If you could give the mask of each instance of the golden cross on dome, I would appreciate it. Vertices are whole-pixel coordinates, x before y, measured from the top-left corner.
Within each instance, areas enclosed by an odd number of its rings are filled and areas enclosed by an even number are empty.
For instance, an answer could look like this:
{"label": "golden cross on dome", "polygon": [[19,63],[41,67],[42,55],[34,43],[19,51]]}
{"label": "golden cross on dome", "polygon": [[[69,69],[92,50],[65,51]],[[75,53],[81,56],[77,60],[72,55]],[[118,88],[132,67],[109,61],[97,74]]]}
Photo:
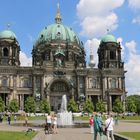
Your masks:
{"label": "golden cross on dome", "polygon": [[61,23],[62,20],[60,12],[60,5],[58,1],[57,6],[57,11],[55,19],[56,24],[57,23]]}
{"label": "golden cross on dome", "polygon": [[11,26],[11,24],[9,22],[6,26],[7,30],[9,30]]}
{"label": "golden cross on dome", "polygon": [[107,29],[107,34],[111,33],[110,32],[110,29]]}

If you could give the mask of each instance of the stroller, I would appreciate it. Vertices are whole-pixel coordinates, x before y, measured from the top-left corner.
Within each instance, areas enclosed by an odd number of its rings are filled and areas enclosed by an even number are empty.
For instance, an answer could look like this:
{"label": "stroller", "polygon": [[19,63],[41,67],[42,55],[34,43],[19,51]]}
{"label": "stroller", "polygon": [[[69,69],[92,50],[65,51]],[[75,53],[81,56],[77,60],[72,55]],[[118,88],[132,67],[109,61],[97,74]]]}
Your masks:
{"label": "stroller", "polygon": [[45,134],[52,134],[53,132],[51,124],[47,123],[45,125],[45,130],[44,128]]}

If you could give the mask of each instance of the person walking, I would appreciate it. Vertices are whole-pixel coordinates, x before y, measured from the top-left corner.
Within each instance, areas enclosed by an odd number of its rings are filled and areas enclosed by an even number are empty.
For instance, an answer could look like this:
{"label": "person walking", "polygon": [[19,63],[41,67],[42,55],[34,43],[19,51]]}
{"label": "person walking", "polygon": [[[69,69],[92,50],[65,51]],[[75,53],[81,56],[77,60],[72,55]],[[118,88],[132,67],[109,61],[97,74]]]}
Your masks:
{"label": "person walking", "polygon": [[93,115],[92,114],[89,120],[90,132],[91,133],[93,133],[93,129],[94,123]]}
{"label": "person walking", "polygon": [[97,135],[99,132],[100,137],[100,140],[103,140],[103,129],[102,125],[103,125],[102,119],[100,114],[95,114],[94,119],[94,140],[97,140]]}
{"label": "person walking", "polygon": [[111,135],[111,140],[114,140],[113,130],[114,122],[112,115],[108,115],[106,121],[105,122],[105,126],[107,133],[106,131],[107,139],[108,140],[110,140],[109,136],[110,137]]}

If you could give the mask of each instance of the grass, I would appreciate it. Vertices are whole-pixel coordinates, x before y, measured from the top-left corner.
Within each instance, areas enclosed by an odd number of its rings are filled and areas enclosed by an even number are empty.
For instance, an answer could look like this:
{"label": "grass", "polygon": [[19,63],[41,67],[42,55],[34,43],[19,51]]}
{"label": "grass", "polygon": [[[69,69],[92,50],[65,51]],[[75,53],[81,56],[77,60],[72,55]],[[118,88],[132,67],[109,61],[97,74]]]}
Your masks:
{"label": "grass", "polygon": [[[118,120],[132,120],[133,123],[133,120],[137,120],[137,123],[140,123],[140,116],[125,116],[124,118],[120,116],[119,115]],[[81,117],[74,117],[75,120],[86,120],[84,121],[89,120],[89,116],[85,116]],[[103,115],[102,119],[105,120],[105,117]]]}
{"label": "grass", "polygon": [[32,140],[32,138],[38,133],[34,132],[28,132],[30,133],[23,132],[14,132],[4,131],[0,131],[0,140],[7,140],[11,139],[14,140]]}
{"label": "grass", "polygon": [[140,132],[119,132],[119,134],[133,139],[136,140],[140,140]]}
{"label": "grass", "polygon": [[[140,116],[123,116],[125,117],[120,116],[119,115],[118,120],[139,120],[138,123],[140,122]],[[47,118],[44,116],[36,116],[32,117],[30,116],[29,115],[28,120],[44,120]],[[89,116],[81,116],[79,117],[74,117],[75,120],[81,120],[88,121],[89,120]],[[25,120],[25,117],[23,116],[17,116],[17,120]],[[7,116],[4,116],[4,121],[7,121]],[[14,120],[14,116],[12,116],[11,118],[12,122]],[[105,119],[104,115],[102,119],[105,120]]]}
{"label": "grass", "polygon": [[[30,117],[29,115],[28,120],[45,120],[46,117],[44,116],[40,116]],[[25,116],[17,116],[17,121],[20,121],[25,120]],[[3,121],[7,121],[7,116],[4,116],[4,117]],[[11,121],[14,121],[14,116],[12,116],[11,119]]]}

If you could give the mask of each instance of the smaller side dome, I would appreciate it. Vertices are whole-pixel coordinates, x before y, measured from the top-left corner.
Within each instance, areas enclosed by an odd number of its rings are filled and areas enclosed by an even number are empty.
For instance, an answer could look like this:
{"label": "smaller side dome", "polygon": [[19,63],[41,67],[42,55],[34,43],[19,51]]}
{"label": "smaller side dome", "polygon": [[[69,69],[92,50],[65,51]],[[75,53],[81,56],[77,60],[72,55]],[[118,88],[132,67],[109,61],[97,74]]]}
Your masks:
{"label": "smaller side dome", "polygon": [[117,42],[116,38],[112,35],[110,34],[108,34],[104,36],[101,40],[101,42],[113,42],[117,43]]}
{"label": "smaller side dome", "polygon": [[0,33],[0,39],[17,39],[16,35],[14,35],[16,34],[9,30],[5,30],[1,32]]}

